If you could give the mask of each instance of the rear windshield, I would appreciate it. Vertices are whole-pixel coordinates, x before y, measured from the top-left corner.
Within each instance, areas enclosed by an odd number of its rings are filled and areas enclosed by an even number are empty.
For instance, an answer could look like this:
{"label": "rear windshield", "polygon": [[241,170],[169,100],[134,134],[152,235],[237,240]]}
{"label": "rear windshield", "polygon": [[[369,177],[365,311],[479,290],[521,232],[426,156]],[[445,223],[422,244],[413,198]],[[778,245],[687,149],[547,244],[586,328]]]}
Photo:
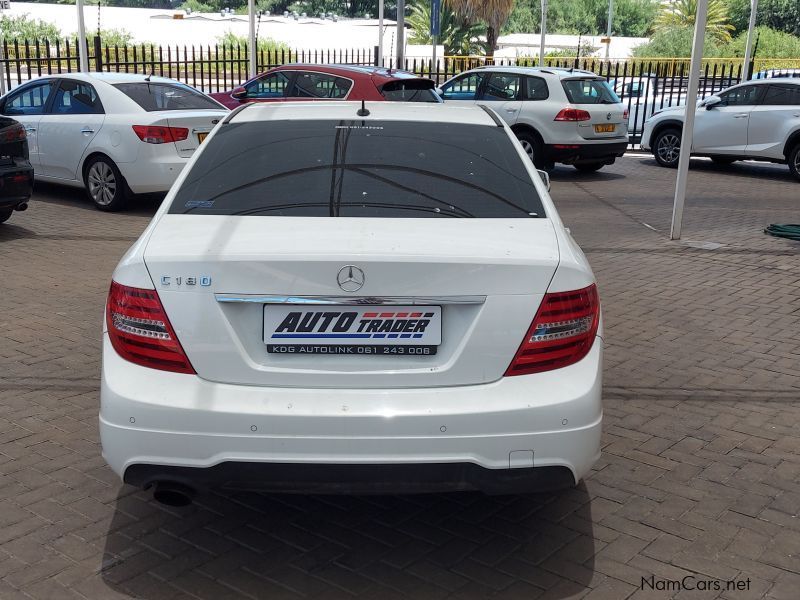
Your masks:
{"label": "rear windshield", "polygon": [[441,100],[433,90],[434,86],[433,81],[419,80],[398,80],[387,83],[381,89],[383,97],[388,101],[417,102],[439,103]]}
{"label": "rear windshield", "polygon": [[226,124],[208,140],[170,206],[169,213],[321,217],[441,218],[450,217],[496,218],[528,218],[545,216],[539,196],[513,143],[502,127],[424,122],[297,120]]}
{"label": "rear windshield", "polygon": [[606,81],[602,79],[568,79],[561,82],[569,101],[573,104],[614,104],[622,102]]}
{"label": "rear windshield", "polygon": [[176,83],[151,83],[141,82],[115,84],[114,86],[133,100],[147,112],[160,111],[194,109],[210,109],[219,110],[223,108],[212,99],[198,91],[188,86]]}

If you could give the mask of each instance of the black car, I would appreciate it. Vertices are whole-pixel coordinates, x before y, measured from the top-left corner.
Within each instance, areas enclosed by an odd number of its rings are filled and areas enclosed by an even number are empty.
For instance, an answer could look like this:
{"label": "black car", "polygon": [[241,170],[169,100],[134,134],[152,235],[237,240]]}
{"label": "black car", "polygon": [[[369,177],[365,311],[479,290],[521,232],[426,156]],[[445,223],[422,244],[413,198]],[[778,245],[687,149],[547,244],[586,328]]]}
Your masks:
{"label": "black car", "polygon": [[29,161],[29,152],[26,131],[23,125],[11,118],[0,116],[0,224],[9,219],[14,210],[25,210],[29,199],[32,193],[33,181],[33,169]]}

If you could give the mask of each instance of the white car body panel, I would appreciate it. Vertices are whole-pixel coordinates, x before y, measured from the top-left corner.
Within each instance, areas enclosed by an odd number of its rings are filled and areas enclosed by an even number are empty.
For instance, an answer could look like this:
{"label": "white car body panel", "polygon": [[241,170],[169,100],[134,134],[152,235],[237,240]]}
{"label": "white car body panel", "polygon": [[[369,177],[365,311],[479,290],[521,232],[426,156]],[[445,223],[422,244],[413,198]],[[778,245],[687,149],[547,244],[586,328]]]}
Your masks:
{"label": "white car body panel", "polygon": [[[11,115],[28,128],[29,147],[36,180],[83,188],[83,167],[89,157],[95,154],[103,154],[111,158],[125,178],[129,188],[135,193],[165,192],[170,188],[198,145],[197,133],[209,131],[230,112],[220,104],[218,109],[201,110],[147,111],[113,85],[120,83],[132,83],[144,81],[145,75],[117,73],[67,73],[45,77],[56,82],[62,79],[85,82],[93,86],[103,107],[104,114],[69,114]],[[142,142],[132,129],[132,125],[158,125],[190,128],[189,139],[178,143],[150,144]],[[174,80],[155,76],[150,79],[153,83],[179,83]]]}
{"label": "white car body panel", "polygon": [[[718,105],[708,110],[704,105],[697,105],[692,148],[693,154],[717,156],[728,156],[740,159],[748,158],[779,162],[786,161],[786,153],[798,140],[800,129],[800,102],[796,105],[760,104],[734,106]],[[641,144],[642,150],[653,151],[654,138],[660,127],[667,125],[680,128],[684,122],[685,107],[673,107],[658,112],[645,123]],[[798,79],[776,79],[751,80],[724,90],[722,94],[746,85],[766,86],[775,85],[800,87]]]}
{"label": "white car body panel", "polygon": [[[571,366],[532,375],[503,376],[534,316],[544,293],[584,288],[595,281],[586,258],[564,228],[542,182],[518,142],[514,146],[541,197],[547,219],[422,219],[250,217],[168,214],[169,205],[202,151],[195,153],[146,230],[118,264],[112,279],[123,285],[156,290],[197,375],[178,374],[138,366],[121,358],[112,346],[104,323],[100,426],[104,458],[121,477],[132,464],[206,468],[226,462],[367,465],[386,464],[472,463],[491,470],[551,466],[568,468],[576,482],[587,474],[599,456],[602,415],[602,327],[588,355]],[[443,307],[443,344],[436,356],[358,359],[347,356],[286,357],[266,354],[261,336],[262,303],[220,303],[217,297],[232,294],[364,298],[380,296],[419,299],[435,296]],[[477,108],[431,107],[406,103],[376,103],[368,119],[452,122],[494,126],[486,112]],[[273,119],[352,119],[355,103],[252,104],[232,118],[241,123]],[[362,266],[366,274],[365,288],[349,295],[340,290],[334,276],[343,263]],[[208,287],[163,285],[161,277],[208,275]],[[448,305],[447,298],[479,297],[478,303]]]}

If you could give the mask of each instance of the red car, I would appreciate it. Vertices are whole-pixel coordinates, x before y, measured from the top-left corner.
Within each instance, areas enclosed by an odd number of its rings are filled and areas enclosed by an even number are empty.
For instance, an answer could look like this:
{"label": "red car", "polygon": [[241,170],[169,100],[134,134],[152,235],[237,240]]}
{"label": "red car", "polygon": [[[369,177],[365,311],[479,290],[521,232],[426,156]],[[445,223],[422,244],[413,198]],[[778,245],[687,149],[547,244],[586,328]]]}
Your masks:
{"label": "red car", "polygon": [[432,80],[420,77],[408,72],[368,66],[290,64],[274,68],[259,75],[233,90],[209,94],[214,99],[231,109],[248,102],[300,101],[337,99],[350,100],[423,102],[443,102],[434,90],[435,86]]}

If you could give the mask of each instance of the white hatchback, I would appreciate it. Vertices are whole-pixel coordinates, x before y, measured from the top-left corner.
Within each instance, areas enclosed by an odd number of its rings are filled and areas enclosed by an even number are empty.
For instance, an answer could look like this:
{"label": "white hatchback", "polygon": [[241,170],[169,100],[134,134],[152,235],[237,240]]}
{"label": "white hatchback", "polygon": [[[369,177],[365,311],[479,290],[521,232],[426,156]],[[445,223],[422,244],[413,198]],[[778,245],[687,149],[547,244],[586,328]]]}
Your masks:
{"label": "white hatchback", "polygon": [[202,140],[229,111],[222,105],[191,87],[174,80],[161,77],[119,73],[68,73],[39,78],[19,86],[0,99],[0,112],[19,121],[26,129],[31,162],[36,180],[85,188],[89,197],[100,210],[122,210],[131,194],[167,191]]}
{"label": "white hatchback", "polygon": [[491,493],[541,490],[573,485],[587,474],[600,453],[602,348],[600,307],[594,277],[584,255],[563,226],[542,180],[507,126],[489,109],[394,103],[327,103],[247,104],[218,125],[183,172],[145,232],[122,259],[113,275],[104,327],[100,425],[104,458],[125,482],[144,488],[155,486],[158,501],[184,504],[194,492],[216,486],[317,492],[462,489],[479,489]]}

